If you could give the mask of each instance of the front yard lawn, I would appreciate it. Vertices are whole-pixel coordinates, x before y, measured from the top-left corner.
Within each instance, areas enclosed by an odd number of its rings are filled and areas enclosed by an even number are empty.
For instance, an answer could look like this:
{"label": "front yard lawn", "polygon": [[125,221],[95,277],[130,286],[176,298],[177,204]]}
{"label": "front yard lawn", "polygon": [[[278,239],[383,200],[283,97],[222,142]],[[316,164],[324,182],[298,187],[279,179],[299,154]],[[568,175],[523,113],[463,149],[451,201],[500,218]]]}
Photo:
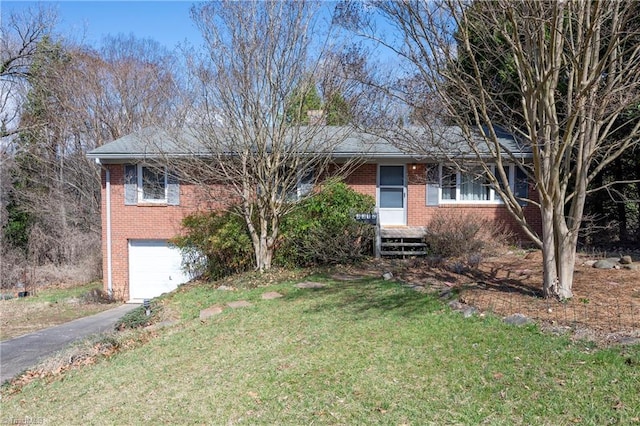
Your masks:
{"label": "front yard lawn", "polygon": [[[434,296],[422,294],[393,283],[375,279],[339,281],[319,276],[304,279],[326,283],[323,289],[298,289],[290,281],[251,290],[223,291],[206,286],[193,286],[176,292],[164,302],[166,309],[173,310],[183,319],[175,326],[146,331],[156,336],[147,343],[49,381],[36,380],[19,390],[4,387],[2,399],[3,419],[41,418],[49,424],[346,424],[629,424],[640,423],[640,345],[599,350],[591,344],[543,334],[535,326],[513,327],[490,315],[465,318]],[[234,309],[226,307],[222,313],[201,321],[197,316],[200,309],[216,304],[223,306],[231,300],[248,300],[253,306]],[[261,294],[276,291],[284,297],[262,301]]]}
{"label": "front yard lawn", "polygon": [[77,319],[83,317],[95,314],[115,306],[110,304],[86,302],[83,297],[88,291],[102,289],[102,284],[97,281],[85,285],[66,287],[51,287],[40,290],[34,295],[23,298],[15,298],[7,300],[0,300],[0,340],[5,340]]}

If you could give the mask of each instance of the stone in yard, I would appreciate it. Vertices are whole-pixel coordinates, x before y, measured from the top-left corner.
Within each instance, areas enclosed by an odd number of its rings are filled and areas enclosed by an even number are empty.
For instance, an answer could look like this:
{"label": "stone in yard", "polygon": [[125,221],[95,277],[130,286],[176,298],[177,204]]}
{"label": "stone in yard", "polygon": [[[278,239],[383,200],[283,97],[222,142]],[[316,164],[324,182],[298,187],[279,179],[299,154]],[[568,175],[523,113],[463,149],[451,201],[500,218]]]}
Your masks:
{"label": "stone in yard", "polygon": [[583,263],[583,266],[592,267],[598,261],[596,260],[588,260]]}
{"label": "stone in yard", "polygon": [[306,281],[307,282],[302,282],[295,285],[295,287],[303,289],[318,289],[326,287],[326,284],[318,282]]}
{"label": "stone in yard", "polygon": [[451,288],[445,288],[439,292],[439,297],[442,299],[449,299],[452,295],[453,292]]}
{"label": "stone in yard", "polygon": [[279,298],[283,297],[283,295],[277,292],[268,292],[262,294],[262,299],[266,300],[270,300]]}
{"label": "stone in yard", "polygon": [[243,300],[239,300],[241,301],[236,301],[228,302],[227,305],[228,307],[233,308],[238,308],[249,307],[253,306],[250,302]]}
{"label": "stone in yard", "polygon": [[633,270],[635,271],[640,270],[640,264],[636,263],[631,263],[633,264],[626,264],[622,265],[623,268],[629,270]]}
{"label": "stone in yard", "polygon": [[628,264],[632,264],[633,262],[632,257],[627,255],[625,256],[621,256],[619,263],[625,265]]}
{"label": "stone in yard", "polygon": [[222,313],[223,309],[221,306],[215,305],[208,308],[201,310],[200,313],[199,318],[202,320],[210,318],[212,316]]}
{"label": "stone in yard", "polygon": [[525,315],[518,313],[511,315],[504,318],[503,320],[505,323],[517,326],[520,326],[532,323],[533,321]]}
{"label": "stone in yard", "polygon": [[223,291],[233,291],[236,290],[232,287],[226,286],[227,285],[222,285],[217,288],[217,289]]}
{"label": "stone in yard", "polygon": [[464,318],[468,318],[473,316],[474,315],[479,313],[479,309],[473,306],[468,306],[462,311],[463,313]]}
{"label": "stone in yard", "polygon": [[448,305],[451,309],[456,310],[463,310],[465,305],[458,301],[459,300],[454,300],[450,302],[449,303]]}
{"label": "stone in yard", "polygon": [[613,269],[615,265],[614,263],[607,259],[597,260],[593,265],[593,267],[599,269]]}
{"label": "stone in yard", "polygon": [[390,272],[385,272],[382,276],[382,278],[386,281],[391,280],[393,278],[393,274]]}

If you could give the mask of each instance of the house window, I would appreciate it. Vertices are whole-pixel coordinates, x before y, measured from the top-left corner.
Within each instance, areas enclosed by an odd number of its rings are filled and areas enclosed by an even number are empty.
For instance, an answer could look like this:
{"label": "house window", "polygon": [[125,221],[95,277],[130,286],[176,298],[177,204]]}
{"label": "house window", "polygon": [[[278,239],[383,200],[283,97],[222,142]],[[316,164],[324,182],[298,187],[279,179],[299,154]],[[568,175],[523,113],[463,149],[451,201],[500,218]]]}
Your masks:
{"label": "house window", "polygon": [[[440,203],[465,203],[469,204],[480,203],[502,203],[503,201],[490,183],[485,173],[481,167],[472,168],[463,172],[458,170],[452,166],[446,165],[441,165],[440,172],[439,199]],[[526,198],[528,195],[528,186],[526,175],[520,168],[515,165],[506,165],[505,168],[510,188],[514,191],[514,195],[519,198]],[[434,191],[439,190],[433,182],[427,182],[427,200],[433,200],[427,205],[435,205]],[[494,172],[495,166],[491,165],[488,167]]]}
{"label": "house window", "polygon": [[148,202],[167,202],[167,178],[165,169],[160,169],[139,165],[138,179],[139,201]]}
{"label": "house window", "polygon": [[124,166],[124,196],[126,205],[133,205],[141,203],[152,203],[172,205],[179,205],[179,183],[177,177],[170,173],[163,167],[153,167],[140,164],[128,164]]}
{"label": "house window", "polygon": [[[301,169],[296,173],[295,182],[292,182],[285,194],[282,194],[283,188],[279,186],[278,191],[280,196],[284,195],[287,201],[292,202],[298,201],[312,192],[315,181],[314,169],[303,170]],[[288,169],[283,169],[283,176],[289,172]]]}
{"label": "house window", "polygon": [[460,173],[459,176],[460,181],[459,190],[459,200],[464,201],[492,201],[492,190],[483,172],[480,168],[476,168],[464,173]]}

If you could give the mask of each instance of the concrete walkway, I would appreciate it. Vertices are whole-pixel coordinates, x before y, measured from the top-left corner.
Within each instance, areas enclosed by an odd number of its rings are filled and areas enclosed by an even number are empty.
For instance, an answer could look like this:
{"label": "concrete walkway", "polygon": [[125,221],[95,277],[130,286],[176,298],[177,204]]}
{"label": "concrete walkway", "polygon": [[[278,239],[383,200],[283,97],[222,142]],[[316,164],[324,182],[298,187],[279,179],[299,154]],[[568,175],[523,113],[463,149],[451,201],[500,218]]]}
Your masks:
{"label": "concrete walkway", "polygon": [[0,384],[14,377],[25,370],[36,365],[45,358],[63,349],[71,343],[91,335],[113,330],[114,325],[123,315],[139,306],[139,304],[125,304],[115,308],[90,316],[21,336],[8,340],[0,342]]}

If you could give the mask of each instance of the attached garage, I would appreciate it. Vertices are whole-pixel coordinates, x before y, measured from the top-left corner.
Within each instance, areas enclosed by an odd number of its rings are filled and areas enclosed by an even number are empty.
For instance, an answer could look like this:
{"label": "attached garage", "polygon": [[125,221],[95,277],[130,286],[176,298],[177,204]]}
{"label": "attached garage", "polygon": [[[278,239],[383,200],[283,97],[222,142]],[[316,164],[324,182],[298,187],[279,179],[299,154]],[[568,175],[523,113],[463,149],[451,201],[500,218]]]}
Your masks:
{"label": "attached garage", "polygon": [[182,256],[180,250],[171,246],[164,240],[129,240],[129,300],[149,299],[174,290],[180,285],[189,281],[190,277],[183,272],[181,268]]}

